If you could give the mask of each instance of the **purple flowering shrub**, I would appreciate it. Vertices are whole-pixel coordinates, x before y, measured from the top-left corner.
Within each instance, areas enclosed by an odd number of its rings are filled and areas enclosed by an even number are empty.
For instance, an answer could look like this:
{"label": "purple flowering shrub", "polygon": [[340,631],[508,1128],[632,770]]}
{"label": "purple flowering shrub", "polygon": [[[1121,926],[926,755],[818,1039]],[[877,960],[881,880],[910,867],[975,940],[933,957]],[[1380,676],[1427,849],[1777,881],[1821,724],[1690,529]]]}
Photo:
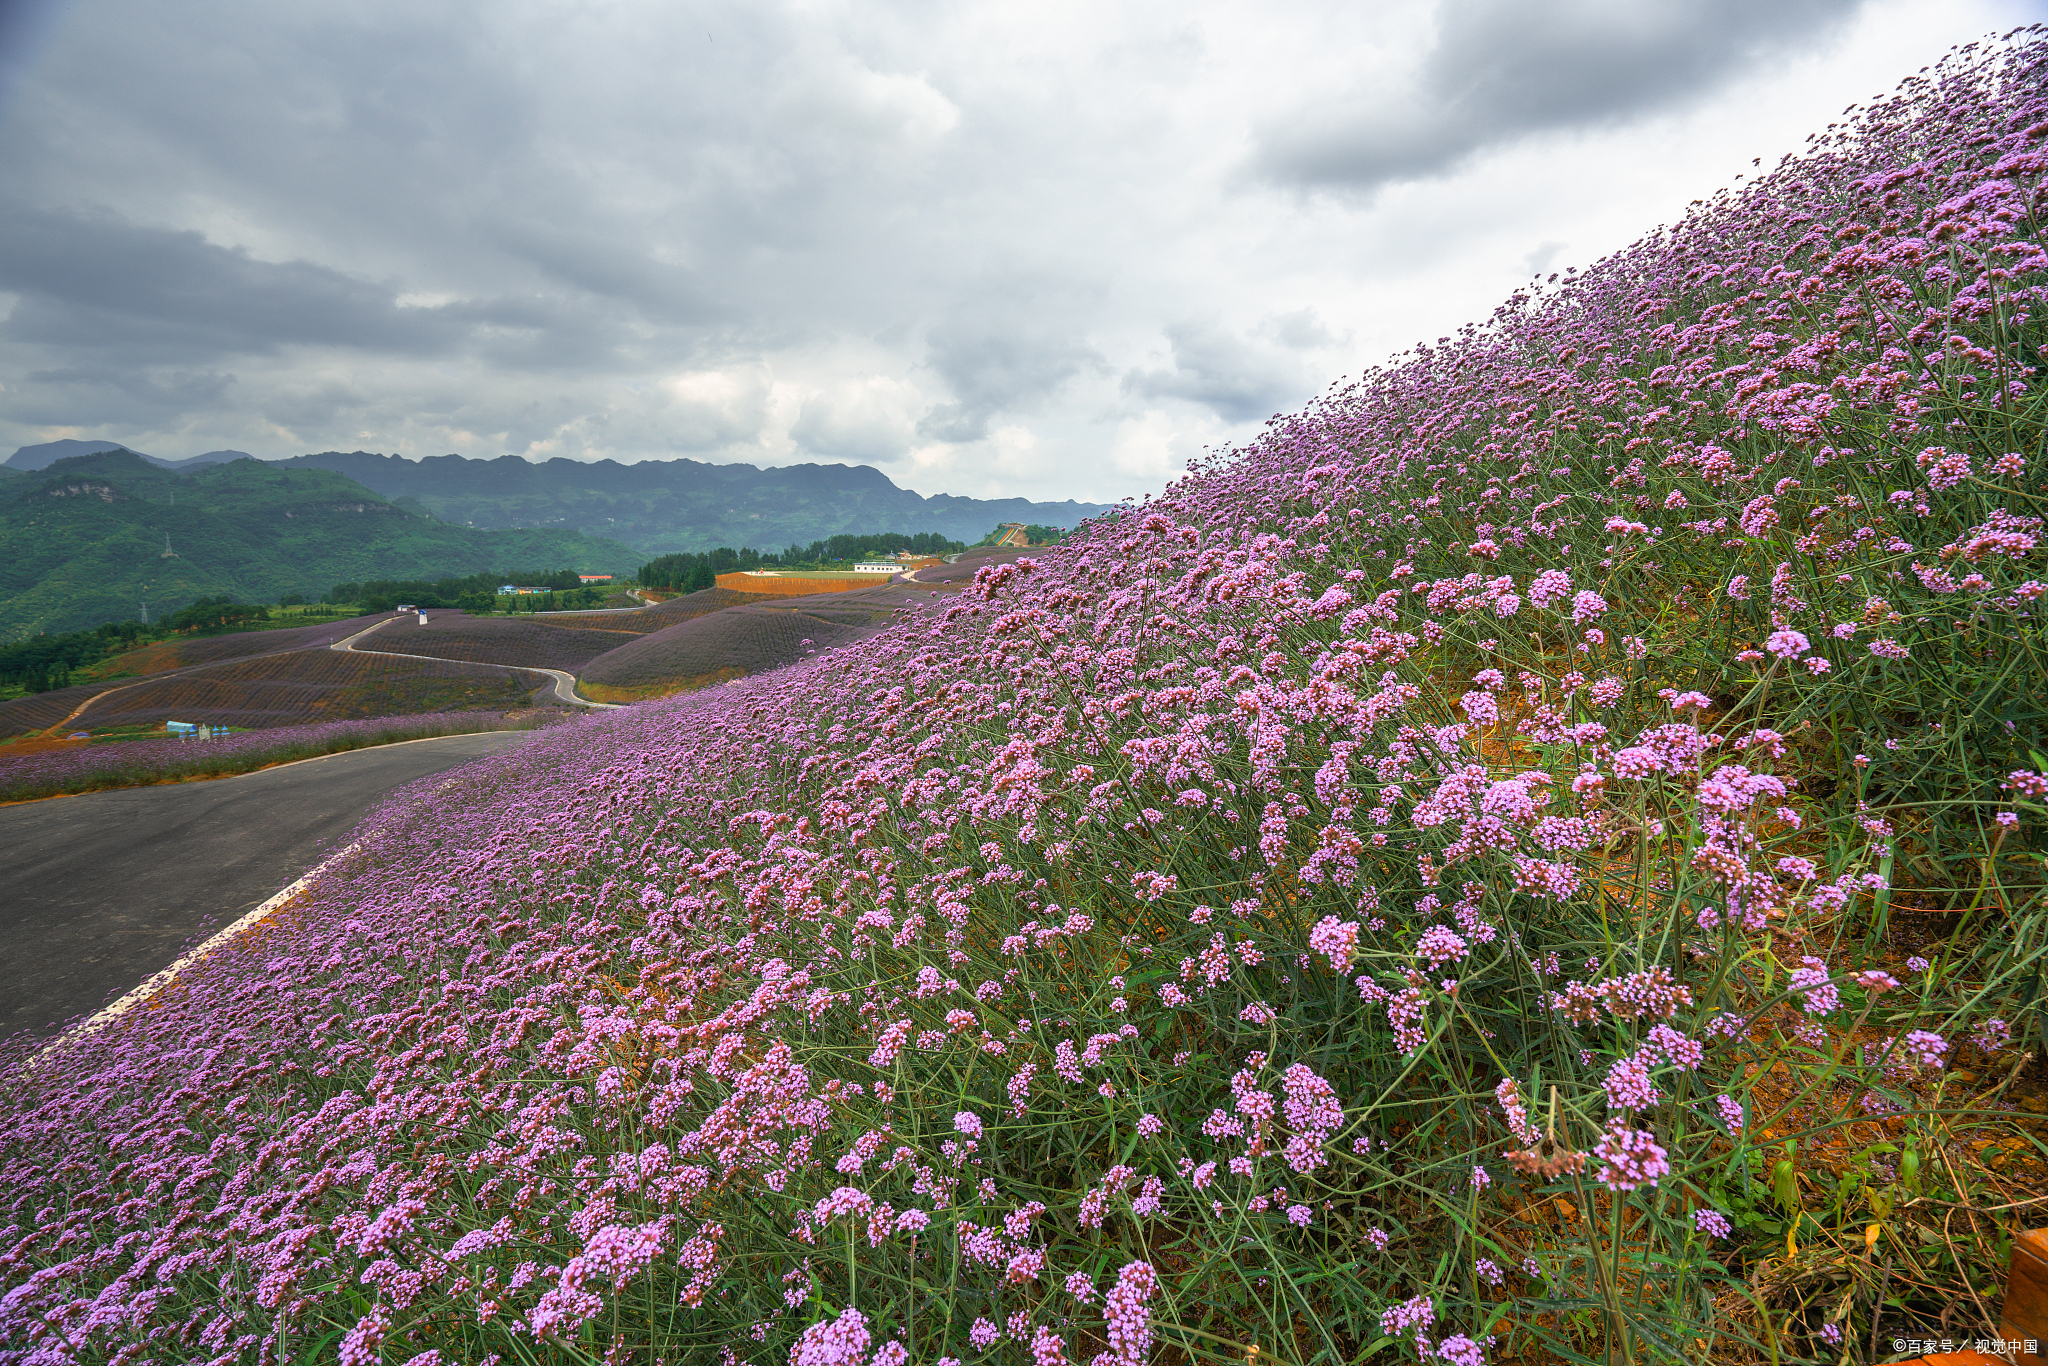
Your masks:
{"label": "purple flowering shrub", "polygon": [[10,756],[0,750],[0,802],[28,800],[52,795],[247,772],[283,762],[400,741],[489,730],[520,729],[536,724],[545,713],[454,712],[329,722],[227,734],[201,741],[171,736]]}
{"label": "purple flowering shrub", "polygon": [[[2017,988],[2040,945],[2026,866],[2047,792],[2024,662],[2038,646],[2041,411],[2031,389],[2048,255],[2035,242],[2048,157],[2047,41],[2036,33],[1961,56],[1831,132],[1805,156],[1556,289],[1520,293],[1489,321],[1368,375],[1136,508],[976,577],[944,610],[771,674],[567,725],[383,808],[289,919],[209,956],[145,1009],[13,1067],[0,1167],[0,1361],[711,1361],[782,1366],[1246,1360],[1248,1350],[1335,1364],[1374,1350],[1471,1366],[1509,1352],[1739,1355],[1742,1329],[1721,1307],[1754,1190],[1728,1187],[1798,1106],[1916,1108],[1962,1027],[2003,1048],[2012,1030],[1977,1017]],[[1907,990],[1854,951],[1910,861],[1970,866],[2010,914]],[[1507,1216],[1555,1195],[1585,1214],[1560,1228]],[[1798,1094],[1763,1096],[1751,1068],[1790,1059]]]}

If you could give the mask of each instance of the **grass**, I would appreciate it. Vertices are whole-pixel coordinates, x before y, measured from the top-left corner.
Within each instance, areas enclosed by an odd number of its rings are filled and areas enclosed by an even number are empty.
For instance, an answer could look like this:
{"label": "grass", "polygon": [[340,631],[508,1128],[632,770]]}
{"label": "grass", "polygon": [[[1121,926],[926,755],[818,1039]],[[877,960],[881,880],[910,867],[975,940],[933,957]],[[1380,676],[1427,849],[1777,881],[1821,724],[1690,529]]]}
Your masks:
{"label": "grass", "polygon": [[2048,719],[2038,695],[2048,403],[2037,390],[2048,285],[2048,34],[2035,29],[1960,53],[1819,137],[1806,154],[1560,285],[1518,291],[1491,320],[1397,358],[1055,548],[983,566],[911,620],[726,687],[578,721],[383,808],[284,924],[207,957],[165,1002],[14,1069],[0,1098],[0,1331],[49,1356],[231,1360],[915,1363],[1826,1362],[1883,1360],[1893,1337],[1990,1336],[2005,1239],[2043,1203]]}

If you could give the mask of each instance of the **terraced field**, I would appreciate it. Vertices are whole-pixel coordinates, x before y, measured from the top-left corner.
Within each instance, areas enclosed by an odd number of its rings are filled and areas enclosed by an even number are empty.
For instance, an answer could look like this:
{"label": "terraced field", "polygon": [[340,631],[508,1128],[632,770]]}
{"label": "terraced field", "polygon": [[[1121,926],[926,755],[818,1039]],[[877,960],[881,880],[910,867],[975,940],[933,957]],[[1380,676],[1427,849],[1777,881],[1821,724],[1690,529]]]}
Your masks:
{"label": "terraced field", "polygon": [[[358,641],[353,649],[359,652],[433,656],[450,660],[578,671],[589,660],[636,639],[643,633],[619,627],[599,628],[575,627],[517,617],[473,617],[458,611],[430,611],[424,628],[404,618]],[[628,619],[597,617],[588,620],[605,621]]]}
{"label": "terraced field", "polygon": [[[171,719],[240,728],[263,729],[322,721],[481,708],[511,709],[524,704],[537,687],[533,676],[464,665],[378,657],[374,654],[317,649],[229,662],[214,668],[146,682],[111,693],[95,704],[81,722],[100,729],[155,724]],[[38,695],[0,708],[0,735],[17,735],[55,725],[82,702],[103,689],[88,687]]]}
{"label": "terraced field", "polygon": [[887,583],[870,589],[751,602],[700,615],[633,640],[591,660],[580,676],[584,694],[596,700],[622,702],[682,691],[791,664],[807,655],[863,639],[880,631],[906,611],[927,609],[937,594],[931,590]]}
{"label": "terraced field", "polygon": [[713,588],[669,599],[654,606],[631,612],[548,615],[548,624],[573,628],[596,628],[624,630],[644,635],[730,607],[743,606],[767,600],[772,596],[743,593],[725,589]]}
{"label": "terraced field", "polygon": [[[618,703],[678,692],[775,668],[871,635],[905,609],[950,596],[984,564],[1012,562],[1028,551],[977,551],[957,564],[930,567],[931,584],[885,583],[866,589],[793,598],[711,588],[638,611],[502,617],[430,609],[428,626],[382,615],[350,618],[296,628],[154,643],[112,658],[94,671],[99,680],[0,704],[0,738],[33,734],[65,723],[98,730],[177,720],[255,728],[423,711],[518,706],[535,691],[532,675],[486,673],[477,664],[553,669],[578,675],[584,697]],[[448,661],[447,667],[393,656],[430,656]],[[361,634],[348,653],[326,647]],[[159,683],[129,683],[162,674]]]}
{"label": "terraced field", "polygon": [[94,679],[109,680],[141,676],[247,656],[322,647],[360,631],[377,620],[380,616],[360,616],[338,619],[290,629],[240,632],[216,636],[153,642],[102,661],[90,671]]}
{"label": "terraced field", "polygon": [[913,578],[916,583],[943,584],[961,587],[971,583],[977,571],[985,566],[1014,563],[1023,558],[1043,558],[1050,552],[1045,549],[986,549],[967,552],[954,562],[932,566],[915,572]]}

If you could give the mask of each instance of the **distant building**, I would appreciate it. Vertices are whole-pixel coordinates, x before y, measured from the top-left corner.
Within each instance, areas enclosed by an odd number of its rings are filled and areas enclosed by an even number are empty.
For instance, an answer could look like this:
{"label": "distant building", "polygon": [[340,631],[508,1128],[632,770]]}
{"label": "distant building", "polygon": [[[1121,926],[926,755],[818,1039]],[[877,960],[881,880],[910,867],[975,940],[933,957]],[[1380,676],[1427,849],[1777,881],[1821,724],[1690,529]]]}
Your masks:
{"label": "distant building", "polygon": [[901,566],[893,561],[880,561],[878,562],[856,562],[853,567],[855,573],[870,574],[894,574],[900,571]]}
{"label": "distant building", "polygon": [[610,574],[579,574],[579,579],[583,584],[606,583],[613,581],[614,576]]}

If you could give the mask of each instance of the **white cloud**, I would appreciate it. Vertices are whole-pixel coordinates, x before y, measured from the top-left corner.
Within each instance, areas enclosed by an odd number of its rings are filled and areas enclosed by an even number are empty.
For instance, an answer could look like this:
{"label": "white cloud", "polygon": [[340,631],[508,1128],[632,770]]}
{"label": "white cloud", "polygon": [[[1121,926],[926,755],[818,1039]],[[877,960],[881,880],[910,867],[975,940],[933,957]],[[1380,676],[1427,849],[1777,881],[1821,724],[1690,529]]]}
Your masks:
{"label": "white cloud", "polygon": [[1738,25],[1720,0],[1399,0],[1350,8],[1312,0],[997,0],[961,7],[916,0],[623,0],[574,8],[531,0],[359,0],[342,9],[232,0],[174,10],[143,0],[77,0],[53,18],[0,123],[0,449],[63,435],[103,436],[171,456],[230,446],[272,456],[337,447],[462,454],[876,463],[925,492],[1108,500],[1155,490],[1201,448],[1249,438],[1266,417],[1414,342],[1484,317],[1521,280],[1616,249],[1925,64],[1949,46],[2033,17],[2022,0],[1742,0]]}
{"label": "white cloud", "polygon": [[788,432],[791,440],[809,454],[826,461],[881,464],[898,460],[907,452],[915,436],[918,414],[925,402],[916,387],[899,379],[874,376],[836,383],[813,393],[802,400],[799,416]]}
{"label": "white cloud", "polygon": [[1218,434],[1215,425],[1153,409],[1118,422],[1110,449],[1110,461],[1118,473],[1156,489],[1183,472],[1189,459],[1205,444],[1203,438]]}

